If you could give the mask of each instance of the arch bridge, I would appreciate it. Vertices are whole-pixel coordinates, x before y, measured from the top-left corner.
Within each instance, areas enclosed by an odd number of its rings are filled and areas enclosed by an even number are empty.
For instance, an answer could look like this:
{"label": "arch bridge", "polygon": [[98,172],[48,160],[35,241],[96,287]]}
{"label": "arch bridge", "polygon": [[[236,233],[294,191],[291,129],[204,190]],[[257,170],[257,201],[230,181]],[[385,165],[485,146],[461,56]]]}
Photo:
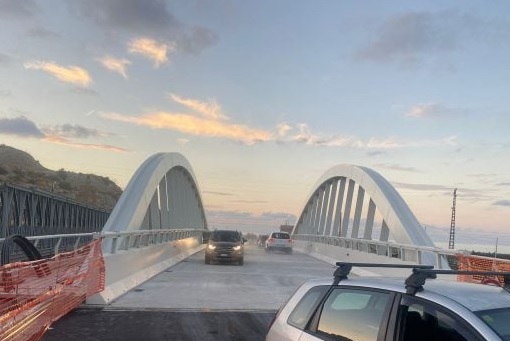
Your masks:
{"label": "arch bridge", "polygon": [[[89,299],[88,303],[105,304],[183,259],[202,249],[202,234],[209,229],[198,183],[191,166],[183,155],[176,153],[158,153],[148,158],[136,171],[100,233],[80,233],[30,237],[36,244],[42,239],[56,239],[54,253],[58,253],[67,238],[101,238],[106,269],[105,290]],[[293,238],[297,249],[328,261],[343,259],[354,261],[396,263],[401,262],[426,263],[444,267],[444,256],[453,252],[436,248],[403,199],[388,181],[375,171],[365,167],[349,165],[338,165],[326,171],[319,179],[306,199],[293,231]]]}
{"label": "arch bridge", "polygon": [[[339,255],[338,248],[324,248],[321,244],[332,245],[346,249],[340,255],[344,257],[356,255],[353,251],[403,260],[442,266],[443,259],[437,251],[434,244],[403,199],[393,186],[377,172],[366,167],[342,164],[330,168],[319,178],[306,201],[293,231],[294,239],[308,242],[309,247],[319,245],[318,252]],[[357,260],[367,261],[367,254],[357,255]],[[377,257],[370,256],[373,261],[382,261]]]}

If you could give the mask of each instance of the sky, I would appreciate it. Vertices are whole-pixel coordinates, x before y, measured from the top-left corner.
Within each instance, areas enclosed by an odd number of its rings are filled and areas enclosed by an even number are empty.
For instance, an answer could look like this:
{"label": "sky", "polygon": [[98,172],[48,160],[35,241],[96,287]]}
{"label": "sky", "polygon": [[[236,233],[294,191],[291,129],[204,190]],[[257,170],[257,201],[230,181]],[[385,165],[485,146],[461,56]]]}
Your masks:
{"label": "sky", "polygon": [[47,168],[105,175],[124,188],[143,161],[157,152],[177,152],[183,154],[194,168],[210,227],[237,226],[244,229],[273,230],[281,224],[294,224],[316,182],[327,169],[339,164],[353,164],[371,168],[387,179],[400,193],[422,225],[447,230],[450,225],[453,188],[457,188],[456,226],[458,234],[473,232],[510,239],[510,2],[501,0],[488,3],[476,1],[336,1],[262,0],[258,1],[74,0],[68,1],[0,0],[0,142],[27,152]]}

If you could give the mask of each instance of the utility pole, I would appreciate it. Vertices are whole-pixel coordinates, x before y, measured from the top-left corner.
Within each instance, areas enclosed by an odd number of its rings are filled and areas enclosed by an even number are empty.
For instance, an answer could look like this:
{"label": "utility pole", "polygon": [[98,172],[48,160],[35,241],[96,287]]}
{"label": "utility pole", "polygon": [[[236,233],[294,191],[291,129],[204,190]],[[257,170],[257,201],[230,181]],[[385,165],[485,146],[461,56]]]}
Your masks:
{"label": "utility pole", "polygon": [[456,199],[457,195],[456,194],[457,188],[455,188],[453,194],[453,200],[451,220],[450,234],[449,237],[449,249],[454,249],[455,247],[455,226],[456,206]]}
{"label": "utility pole", "polygon": [[498,248],[498,237],[496,237],[496,241],[495,250],[494,258],[497,258]]}

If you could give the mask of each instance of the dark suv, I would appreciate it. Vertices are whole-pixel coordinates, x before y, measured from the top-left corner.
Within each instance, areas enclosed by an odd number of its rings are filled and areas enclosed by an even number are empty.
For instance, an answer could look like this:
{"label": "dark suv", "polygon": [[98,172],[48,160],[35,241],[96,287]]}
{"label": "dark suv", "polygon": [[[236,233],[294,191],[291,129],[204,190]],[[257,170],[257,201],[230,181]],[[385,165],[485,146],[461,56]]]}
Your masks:
{"label": "dark suv", "polygon": [[213,261],[225,261],[236,262],[240,265],[243,265],[244,261],[244,241],[240,232],[231,230],[215,230],[210,235],[209,240],[205,249],[205,264],[209,264]]}

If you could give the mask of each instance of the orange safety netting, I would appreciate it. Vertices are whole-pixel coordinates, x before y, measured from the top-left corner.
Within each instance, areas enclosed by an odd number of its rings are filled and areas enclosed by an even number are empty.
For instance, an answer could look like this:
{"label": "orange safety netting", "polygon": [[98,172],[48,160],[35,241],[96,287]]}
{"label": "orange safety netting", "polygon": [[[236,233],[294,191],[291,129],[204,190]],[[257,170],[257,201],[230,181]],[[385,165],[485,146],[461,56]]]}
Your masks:
{"label": "orange safety netting", "polygon": [[50,259],[45,259],[36,261],[11,263],[0,267],[0,340],[40,340],[45,332],[52,323],[81,304],[88,297],[104,289],[105,269],[100,240],[95,240],[87,245],[74,251],[59,254]]}
{"label": "orange safety netting", "polygon": [[[510,260],[477,256],[457,254],[458,270],[477,271],[487,271],[510,272]],[[504,285],[504,280],[503,276],[467,275],[458,275],[458,281],[492,284],[502,286]]]}

